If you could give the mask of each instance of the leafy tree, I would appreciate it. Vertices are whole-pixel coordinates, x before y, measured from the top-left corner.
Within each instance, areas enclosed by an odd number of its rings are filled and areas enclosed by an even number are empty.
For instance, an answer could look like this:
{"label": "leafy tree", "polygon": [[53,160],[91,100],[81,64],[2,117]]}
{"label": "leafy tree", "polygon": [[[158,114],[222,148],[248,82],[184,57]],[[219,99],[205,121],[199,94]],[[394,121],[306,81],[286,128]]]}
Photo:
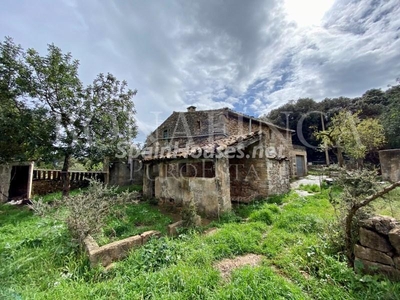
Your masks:
{"label": "leafy tree", "polygon": [[33,104],[37,107],[48,110],[50,118],[57,120],[58,127],[53,129],[57,136],[52,149],[63,156],[63,195],[68,195],[69,189],[69,179],[66,175],[70,167],[71,157],[87,156],[95,160],[100,160],[108,155],[113,155],[116,151],[116,145],[121,141],[131,141],[136,135],[136,125],[133,116],[135,112],[132,99],[136,92],[127,88],[127,83],[118,81],[112,74],[104,75],[100,73],[90,86],[84,87],[78,76],[79,61],[72,59],[71,53],[63,54],[60,48],[49,44],[47,56],[42,56],[33,49],[28,49],[26,59],[29,75],[29,93]]}
{"label": "leafy tree", "polygon": [[400,181],[384,187],[383,188],[381,183],[377,181],[376,172],[367,170],[349,172],[343,169],[339,169],[339,176],[336,182],[337,185],[343,188],[343,192],[336,196],[330,192],[330,203],[334,206],[337,218],[337,223],[334,227],[332,232],[333,242],[343,249],[348,260],[348,263],[352,268],[354,264],[354,245],[357,241],[359,228],[358,221],[367,217],[370,213],[368,208],[372,202],[383,197],[391,191],[400,186]]}
{"label": "leafy tree", "polygon": [[337,156],[339,166],[343,166],[344,162],[343,152],[357,161],[360,167],[362,167],[362,162],[367,153],[375,150],[384,145],[385,141],[383,127],[377,119],[370,119],[360,120],[357,113],[353,114],[348,111],[341,111],[333,117],[329,126],[325,131],[320,131],[315,133],[315,136],[325,145],[335,150],[334,152]]}
{"label": "leafy tree", "polygon": [[385,133],[388,143],[388,148],[400,148],[400,84],[390,88],[386,91],[386,95],[390,104],[386,107],[380,119],[385,129]]}
{"label": "leafy tree", "polygon": [[354,98],[351,105],[350,109],[353,113],[358,111],[360,119],[371,118],[376,118],[380,116],[388,104],[388,100],[385,93],[379,89],[372,89],[367,91],[360,97]]}
{"label": "leafy tree", "polygon": [[[318,105],[313,99],[307,98],[303,98],[296,101],[290,101],[284,105],[272,111],[267,115],[261,118],[280,126],[296,130],[298,135],[293,136],[293,143],[299,145],[303,144],[304,139],[308,143],[312,144],[316,144],[316,143],[312,128],[321,124],[320,119],[320,114],[314,112],[318,111]],[[301,125],[301,133],[298,129],[299,122]],[[308,148],[307,150],[311,155],[312,149]]]}
{"label": "leafy tree", "polygon": [[0,42],[0,149],[0,162],[6,162],[16,160],[38,159],[49,155],[48,148],[52,143],[54,139],[52,132],[55,123],[53,119],[48,117],[46,109],[32,106],[26,99],[28,84],[29,73],[23,60],[23,50],[20,46],[15,44],[11,38],[7,37],[4,42]]}

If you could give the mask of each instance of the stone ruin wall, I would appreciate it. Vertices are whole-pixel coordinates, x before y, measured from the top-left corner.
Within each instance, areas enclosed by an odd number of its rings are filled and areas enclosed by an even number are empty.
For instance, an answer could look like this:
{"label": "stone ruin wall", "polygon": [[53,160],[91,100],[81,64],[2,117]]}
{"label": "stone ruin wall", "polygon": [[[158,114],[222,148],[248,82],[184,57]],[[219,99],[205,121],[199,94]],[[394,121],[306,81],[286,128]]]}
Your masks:
{"label": "stone ruin wall", "polygon": [[12,166],[7,164],[3,164],[5,165],[0,165],[0,203],[7,202],[8,200],[9,189],[11,180],[11,170]]}
{"label": "stone ruin wall", "polygon": [[395,182],[400,181],[400,149],[388,149],[390,150],[385,150],[379,151],[379,157],[381,166],[382,176],[384,180],[389,180],[387,181]]}
{"label": "stone ruin wall", "polygon": [[400,223],[393,218],[382,216],[376,216],[360,222],[359,237],[359,243],[355,245],[354,251],[355,257],[355,267],[356,271],[367,274],[382,274],[395,281],[400,281]]}

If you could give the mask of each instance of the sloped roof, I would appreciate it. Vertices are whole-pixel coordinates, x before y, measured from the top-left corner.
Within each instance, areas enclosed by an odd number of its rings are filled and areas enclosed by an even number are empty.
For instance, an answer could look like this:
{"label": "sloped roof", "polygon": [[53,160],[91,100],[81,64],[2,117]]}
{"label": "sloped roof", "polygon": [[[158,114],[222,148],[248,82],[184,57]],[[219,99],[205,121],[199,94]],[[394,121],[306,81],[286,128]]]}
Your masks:
{"label": "sloped roof", "polygon": [[147,147],[142,153],[142,157],[144,161],[165,160],[190,158],[213,157],[220,155],[225,155],[236,152],[245,148],[261,139],[262,133],[258,132],[250,132],[252,133],[241,135],[234,135],[211,142],[205,142],[193,145],[189,145],[183,148],[162,148],[163,152],[161,154],[161,149],[156,147]]}
{"label": "sloped roof", "polygon": [[294,130],[282,127],[272,123],[266,120],[258,118],[235,111],[229,108],[225,107],[225,108],[216,109],[204,110],[200,110],[187,112],[179,112],[173,111],[173,112],[158,128],[162,127],[167,123],[170,118],[175,117],[179,114],[196,115],[194,114],[203,113],[223,113],[225,112],[231,114],[229,115],[239,116],[245,119],[251,120],[262,123],[269,126],[274,127],[278,129],[291,132],[295,132]]}

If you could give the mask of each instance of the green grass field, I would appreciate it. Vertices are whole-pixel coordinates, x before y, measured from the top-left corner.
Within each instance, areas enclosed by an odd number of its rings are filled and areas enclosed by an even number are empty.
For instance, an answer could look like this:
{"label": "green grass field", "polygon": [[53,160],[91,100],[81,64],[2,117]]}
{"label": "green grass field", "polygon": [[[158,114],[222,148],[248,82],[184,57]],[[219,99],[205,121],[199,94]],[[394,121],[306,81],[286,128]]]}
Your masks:
{"label": "green grass field", "polygon": [[[220,229],[212,235],[206,236],[197,231],[185,231],[176,239],[164,238],[153,240],[141,248],[133,251],[126,259],[117,263],[113,269],[106,271],[102,267],[91,269],[87,258],[72,241],[64,225],[51,219],[37,217],[26,207],[0,205],[0,299],[400,299],[400,284],[390,282],[381,278],[355,274],[340,257],[331,252],[327,237],[329,230],[327,225],[333,217],[333,210],[327,199],[327,190],[308,197],[300,197],[294,193],[247,205],[237,205],[232,212],[209,224]],[[127,210],[126,224],[121,236],[133,234],[143,226],[164,226],[170,220],[147,202],[143,202]],[[221,259],[234,257],[247,253],[254,253],[264,256],[262,263],[256,267],[243,267],[233,270],[230,281],[223,280],[213,264]],[[124,227],[113,218],[103,231]]]}

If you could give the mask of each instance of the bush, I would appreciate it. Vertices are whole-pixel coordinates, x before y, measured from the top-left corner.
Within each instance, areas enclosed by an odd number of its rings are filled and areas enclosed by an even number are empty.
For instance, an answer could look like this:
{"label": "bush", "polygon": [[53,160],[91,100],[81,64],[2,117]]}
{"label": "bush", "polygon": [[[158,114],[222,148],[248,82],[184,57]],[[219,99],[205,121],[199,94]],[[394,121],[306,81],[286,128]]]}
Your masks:
{"label": "bush", "polygon": [[181,215],[184,227],[191,228],[196,227],[199,217],[197,214],[197,210],[193,199],[190,199],[190,201],[183,204],[183,209],[182,207]]}
{"label": "bush", "polygon": [[178,262],[181,258],[181,251],[179,248],[177,243],[173,243],[170,239],[163,237],[158,239],[153,239],[144,245],[133,254],[133,255],[124,263],[135,269],[134,272],[140,272],[144,271],[149,272],[153,272],[162,268]]}
{"label": "bush", "polygon": [[[99,232],[105,224],[106,218],[112,213],[111,206],[118,204],[123,204],[136,201],[138,193],[136,191],[119,193],[115,187],[108,187],[97,181],[91,180],[88,189],[84,192],[58,200],[56,204],[59,208],[57,214],[53,215],[56,219],[60,219],[65,222],[70,233],[74,240],[78,241],[82,245],[85,238],[88,236]],[[33,202],[32,207],[38,215],[47,215],[50,211],[50,206],[44,203],[42,198]]]}

